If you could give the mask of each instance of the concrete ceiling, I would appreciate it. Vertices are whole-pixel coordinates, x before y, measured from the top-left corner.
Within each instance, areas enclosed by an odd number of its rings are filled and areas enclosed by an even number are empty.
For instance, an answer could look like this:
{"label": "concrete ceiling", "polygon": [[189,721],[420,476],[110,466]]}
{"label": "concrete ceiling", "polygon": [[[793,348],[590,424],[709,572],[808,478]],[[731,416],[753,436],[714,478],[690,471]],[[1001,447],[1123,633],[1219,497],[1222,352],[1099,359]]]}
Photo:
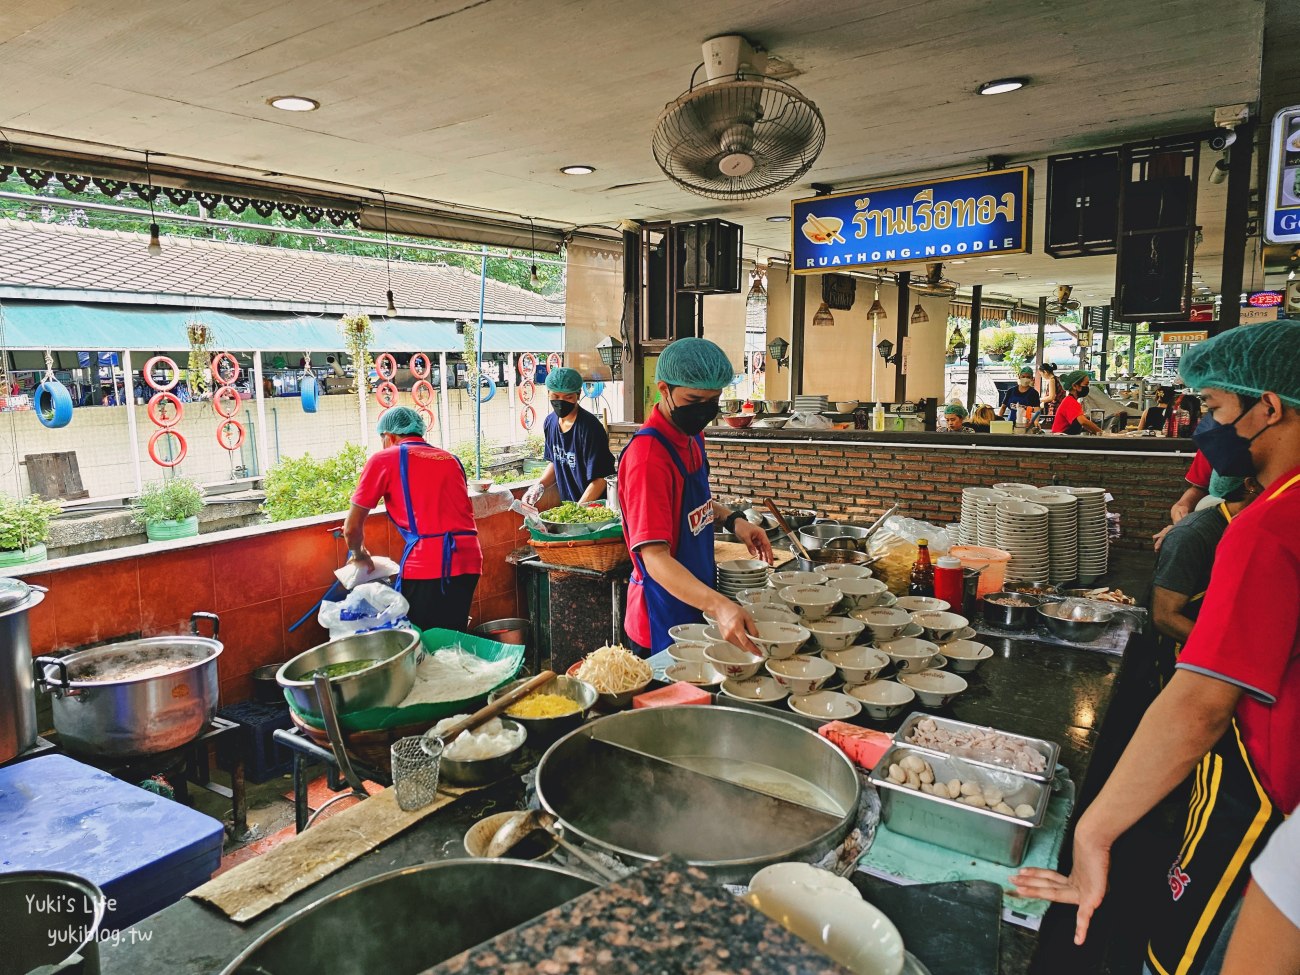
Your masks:
{"label": "concrete ceiling", "polygon": [[[382,189],[394,196],[457,203],[571,224],[718,216],[744,223],[748,243],[788,249],[788,226],[766,222],[816,182],[847,188],[921,174],[979,170],[993,154],[1028,163],[1052,153],[1210,127],[1214,106],[1258,101],[1264,0],[1093,0],[1088,4],[1033,0],[775,0],[764,5],[730,0],[381,0],[135,0],[46,0],[0,7],[0,124],[14,142],[53,145],[69,140],[169,154],[180,164],[195,160],[309,181]],[[827,146],[805,183],[780,194],[737,205],[695,197],[669,183],[650,156],[650,139],[659,110],[687,87],[705,38],[724,32],[744,33],[794,68],[792,82],[820,106],[827,123]],[[1081,300],[1104,302],[1113,281],[1112,258],[1059,261],[1034,255],[970,261],[949,271],[957,281],[1028,299],[1046,292],[1048,280],[1074,284]],[[1211,286],[1217,286],[1221,193],[1200,202],[1206,240],[1197,257]],[[984,80],[1025,75],[1032,85],[1017,93],[987,98],[974,92]],[[286,93],[319,99],[321,110],[301,115],[274,110],[265,100]],[[573,162],[598,167],[592,176],[568,177],[558,171]],[[1038,194],[1046,192],[1045,170],[1038,168]]]}

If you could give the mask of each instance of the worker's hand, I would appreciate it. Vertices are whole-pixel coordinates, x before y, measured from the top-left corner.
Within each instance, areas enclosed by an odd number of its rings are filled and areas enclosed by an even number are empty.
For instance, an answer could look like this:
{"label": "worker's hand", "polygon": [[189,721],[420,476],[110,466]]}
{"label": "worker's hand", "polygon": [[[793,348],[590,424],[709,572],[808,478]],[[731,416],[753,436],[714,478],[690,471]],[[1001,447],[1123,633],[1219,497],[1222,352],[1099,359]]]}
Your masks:
{"label": "worker's hand", "polygon": [[1173,529],[1174,525],[1169,525],[1153,535],[1153,547],[1156,552],[1160,551],[1165,538]]}
{"label": "worker's hand", "polygon": [[542,497],[545,492],[545,487],[540,481],[529,487],[522,497],[522,504],[530,506],[535,506]]}
{"label": "worker's hand", "polygon": [[1194,503],[1180,498],[1180,500],[1173,505],[1170,512],[1172,524],[1176,524],[1194,510]]}
{"label": "worker's hand", "polygon": [[364,549],[359,552],[355,553],[349,561],[349,564],[355,565],[360,569],[368,573],[374,572],[374,564],[372,556]]}
{"label": "worker's hand", "polygon": [[734,532],[738,540],[746,545],[751,555],[764,561],[769,565],[773,564],[773,553],[770,541],[765,531],[761,528],[742,518],[735,522]]}
{"label": "worker's hand", "polygon": [[724,597],[720,596],[716,604],[710,608],[709,615],[717,620],[717,626],[725,641],[759,656],[763,655],[762,650],[750,640],[750,635],[757,635],[756,623],[744,608]]}
{"label": "worker's hand", "polygon": [[1057,872],[1038,868],[1026,868],[1013,875],[1011,881],[1019,896],[1077,905],[1075,944],[1082,945],[1085,941],[1091,919],[1106,893],[1110,858],[1110,846],[1088,841],[1082,832],[1076,832],[1072,873],[1067,877]]}

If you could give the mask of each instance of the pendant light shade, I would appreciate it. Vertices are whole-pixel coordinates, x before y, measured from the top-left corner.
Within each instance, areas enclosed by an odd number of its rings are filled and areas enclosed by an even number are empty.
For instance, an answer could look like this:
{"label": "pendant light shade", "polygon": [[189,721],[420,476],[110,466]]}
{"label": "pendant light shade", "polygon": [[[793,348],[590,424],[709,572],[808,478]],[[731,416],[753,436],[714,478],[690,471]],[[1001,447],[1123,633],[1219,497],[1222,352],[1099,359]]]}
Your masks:
{"label": "pendant light shade", "polygon": [[811,325],[815,327],[829,327],[834,325],[835,321],[827,303],[823,300],[813,317]]}
{"label": "pendant light shade", "polygon": [[385,315],[390,318],[395,316],[397,314],[397,310],[395,306],[393,291],[391,289],[386,292],[387,304],[385,311]]}
{"label": "pendant light shade", "polygon": [[910,324],[928,323],[929,317],[918,300],[910,316]]}
{"label": "pendant light shade", "polygon": [[887,319],[888,315],[877,294],[877,295],[869,309],[868,314],[874,317]]}
{"label": "pendant light shade", "polygon": [[156,256],[161,254],[162,250],[160,240],[160,229],[158,223],[150,223],[149,228],[150,239],[147,248],[147,252],[151,255]]}

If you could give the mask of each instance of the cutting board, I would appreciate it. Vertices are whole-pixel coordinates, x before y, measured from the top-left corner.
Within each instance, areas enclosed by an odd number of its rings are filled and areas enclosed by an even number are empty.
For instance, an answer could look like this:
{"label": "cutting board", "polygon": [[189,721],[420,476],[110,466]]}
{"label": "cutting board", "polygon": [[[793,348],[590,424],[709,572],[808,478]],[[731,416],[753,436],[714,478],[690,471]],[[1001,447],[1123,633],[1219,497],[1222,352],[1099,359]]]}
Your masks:
{"label": "cutting board", "polygon": [[[739,559],[747,559],[752,557],[744,543],[735,542],[715,541],[715,556],[717,563]],[[779,567],[792,559],[793,555],[788,551],[774,548],[774,566]]]}

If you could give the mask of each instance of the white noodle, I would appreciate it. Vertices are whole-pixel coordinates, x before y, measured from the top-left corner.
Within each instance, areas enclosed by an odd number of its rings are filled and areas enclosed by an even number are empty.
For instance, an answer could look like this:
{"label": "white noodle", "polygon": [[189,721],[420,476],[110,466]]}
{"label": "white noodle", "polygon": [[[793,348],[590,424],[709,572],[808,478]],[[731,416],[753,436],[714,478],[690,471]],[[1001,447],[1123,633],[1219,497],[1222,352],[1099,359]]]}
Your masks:
{"label": "white noodle", "polygon": [[514,674],[514,661],[509,658],[498,661],[488,661],[458,648],[448,648],[440,650],[426,657],[417,667],[415,683],[401,706],[465,701],[485,694]]}

